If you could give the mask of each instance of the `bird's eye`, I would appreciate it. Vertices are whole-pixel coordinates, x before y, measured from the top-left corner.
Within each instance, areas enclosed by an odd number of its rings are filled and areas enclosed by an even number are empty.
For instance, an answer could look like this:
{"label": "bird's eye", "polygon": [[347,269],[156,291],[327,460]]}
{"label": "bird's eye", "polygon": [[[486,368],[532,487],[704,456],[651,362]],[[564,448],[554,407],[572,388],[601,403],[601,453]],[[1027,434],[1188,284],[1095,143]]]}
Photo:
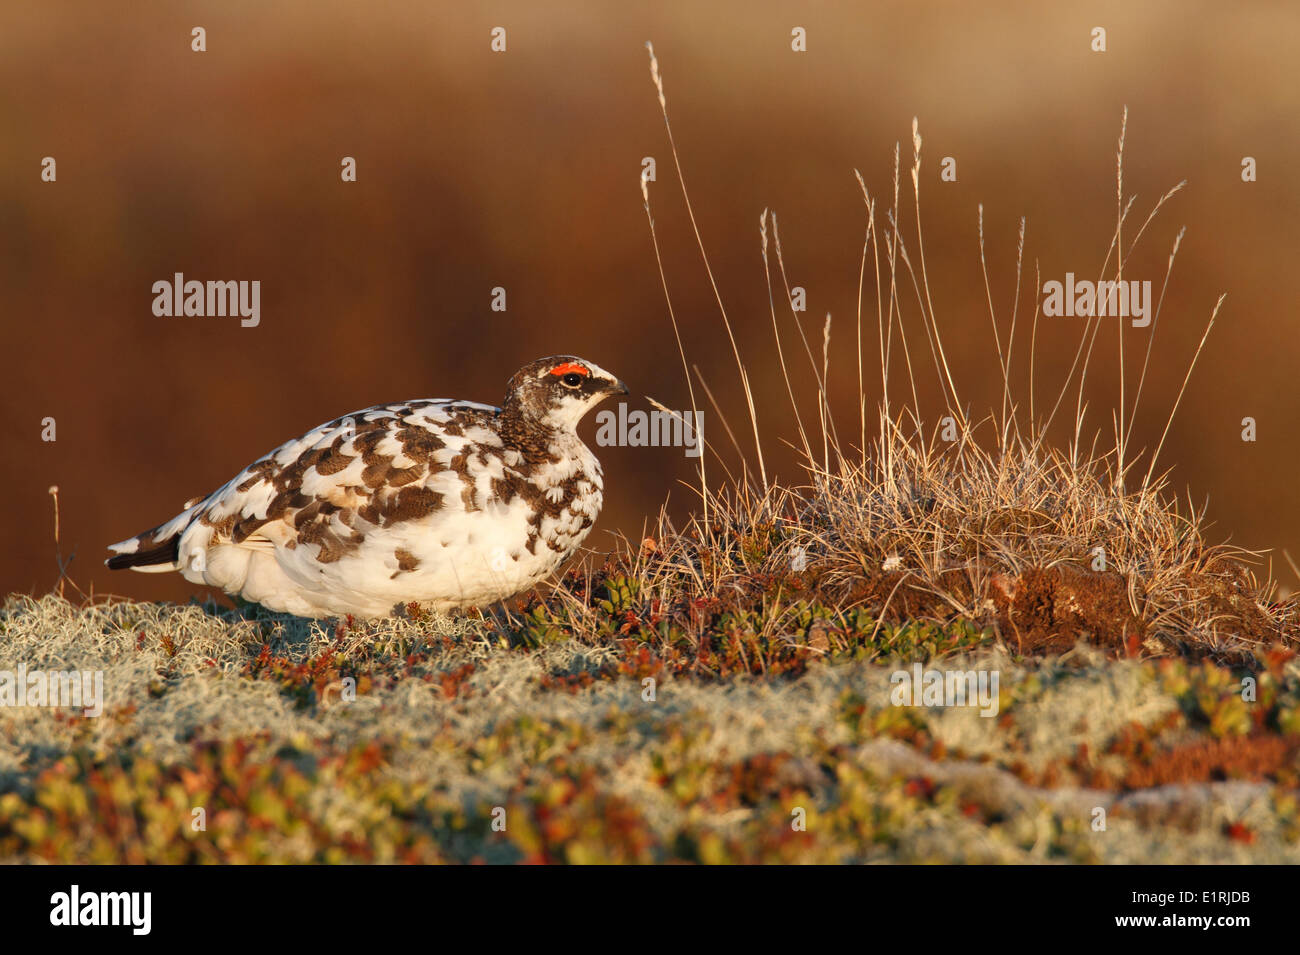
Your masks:
{"label": "bird's eye", "polygon": [[574,373],[568,373],[562,377],[561,381],[566,387],[573,388],[578,388],[581,384],[584,378],[580,374]]}

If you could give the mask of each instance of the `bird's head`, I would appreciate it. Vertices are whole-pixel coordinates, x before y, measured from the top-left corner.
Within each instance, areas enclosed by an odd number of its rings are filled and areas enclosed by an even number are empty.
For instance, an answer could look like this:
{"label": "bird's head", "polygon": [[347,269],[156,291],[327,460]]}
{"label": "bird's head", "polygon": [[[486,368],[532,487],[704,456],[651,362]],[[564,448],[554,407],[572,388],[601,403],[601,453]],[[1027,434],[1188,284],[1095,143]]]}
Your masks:
{"label": "bird's head", "polygon": [[627,395],[629,391],[622,381],[593,363],[574,356],[554,356],[533,361],[521,369],[510,379],[504,410],[521,415],[524,419],[551,429],[573,431],[589,410],[611,395]]}

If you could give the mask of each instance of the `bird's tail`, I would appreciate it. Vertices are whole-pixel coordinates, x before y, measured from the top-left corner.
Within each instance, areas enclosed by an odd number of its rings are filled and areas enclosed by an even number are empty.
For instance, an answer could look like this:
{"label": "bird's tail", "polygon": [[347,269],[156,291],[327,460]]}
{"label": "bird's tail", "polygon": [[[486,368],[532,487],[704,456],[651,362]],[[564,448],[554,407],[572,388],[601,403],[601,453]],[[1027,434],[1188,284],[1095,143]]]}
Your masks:
{"label": "bird's tail", "polygon": [[180,533],[160,541],[152,537],[152,531],[137,536],[110,546],[109,550],[116,552],[114,556],[106,560],[106,566],[110,569],[132,569],[142,572],[164,572],[178,569]]}
{"label": "bird's tail", "polygon": [[179,569],[179,548],[182,535],[195,515],[197,506],[203,502],[199,499],[188,501],[184,511],[166,523],[107,547],[116,554],[104,562],[111,569],[132,569],[140,572],[153,573],[172,571]]}

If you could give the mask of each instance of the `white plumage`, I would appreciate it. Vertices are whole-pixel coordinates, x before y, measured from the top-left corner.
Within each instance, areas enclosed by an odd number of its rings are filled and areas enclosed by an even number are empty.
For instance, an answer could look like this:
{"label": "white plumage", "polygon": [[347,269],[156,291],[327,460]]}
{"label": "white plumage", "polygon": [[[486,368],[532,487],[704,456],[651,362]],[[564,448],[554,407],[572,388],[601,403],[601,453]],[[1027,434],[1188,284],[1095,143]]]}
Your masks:
{"label": "white plumage", "polygon": [[313,617],[343,614],[371,617],[389,614],[397,604],[415,602],[438,609],[488,605],[532,587],[556,570],[582,543],[600,511],[603,489],[601,466],[574,430],[584,414],[610,393],[628,393],[622,383],[594,364],[568,355],[532,362],[513,377],[503,407],[447,399],[421,400],[372,408],[329,422],[261,457],[208,497],[191,501],[180,514],[155,529],[111,546],[109,565],[149,572],[178,570],[187,580],[218,587],[275,610]]}

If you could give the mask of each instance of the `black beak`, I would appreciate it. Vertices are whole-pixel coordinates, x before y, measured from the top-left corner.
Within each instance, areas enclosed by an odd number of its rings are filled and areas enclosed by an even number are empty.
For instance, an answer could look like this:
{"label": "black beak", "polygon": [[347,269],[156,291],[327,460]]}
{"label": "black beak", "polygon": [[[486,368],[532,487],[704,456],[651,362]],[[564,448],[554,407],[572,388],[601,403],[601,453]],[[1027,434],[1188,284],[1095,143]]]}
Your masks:
{"label": "black beak", "polygon": [[620,380],[617,380],[607,385],[606,391],[611,394],[627,396],[631,393],[625,383]]}

